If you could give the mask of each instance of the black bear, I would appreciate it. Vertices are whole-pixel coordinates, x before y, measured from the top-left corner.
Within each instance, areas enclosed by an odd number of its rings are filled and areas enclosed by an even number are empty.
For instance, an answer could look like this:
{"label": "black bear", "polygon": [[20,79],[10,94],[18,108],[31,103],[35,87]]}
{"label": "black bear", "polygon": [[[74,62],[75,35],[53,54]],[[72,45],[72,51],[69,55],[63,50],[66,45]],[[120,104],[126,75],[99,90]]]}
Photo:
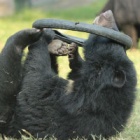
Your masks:
{"label": "black bear", "polygon": [[[79,77],[75,78],[70,90],[68,89],[69,81],[61,78],[54,71],[51,66],[51,58],[48,49],[48,45],[51,41],[51,36],[48,36],[48,31],[50,35],[52,30],[44,29],[42,31],[35,29],[30,29],[28,30],[24,30],[17,33],[8,39],[7,43],[0,56],[0,75],[1,79],[0,84],[0,132],[7,136],[20,137],[19,130],[22,134],[23,129],[31,133],[35,137],[41,138],[53,136],[60,140],[72,139],[77,137],[91,139],[91,135],[101,136],[107,138],[114,135],[123,130],[123,129],[132,110],[135,98],[136,74],[133,64],[128,58],[123,45],[116,43],[116,42],[106,38],[91,34],[85,43],[84,52],[85,60],[80,60],[76,50],[76,53],[71,61],[71,67],[75,62],[79,64],[79,70],[77,66],[75,72],[79,73]],[[112,29],[113,30],[117,30],[111,11],[107,11],[95,19],[95,23]],[[21,65],[21,58],[23,49],[30,43],[29,52],[24,65]]]}

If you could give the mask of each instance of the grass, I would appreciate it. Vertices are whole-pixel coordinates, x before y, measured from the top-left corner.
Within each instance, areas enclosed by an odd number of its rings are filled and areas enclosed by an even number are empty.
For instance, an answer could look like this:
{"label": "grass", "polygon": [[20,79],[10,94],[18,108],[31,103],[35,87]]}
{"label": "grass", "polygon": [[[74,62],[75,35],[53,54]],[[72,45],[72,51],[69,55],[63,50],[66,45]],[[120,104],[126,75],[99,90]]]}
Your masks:
{"label": "grass", "polygon": [[[25,28],[31,28],[32,24],[36,19],[47,18],[54,18],[71,20],[76,21],[83,21],[91,24],[94,18],[101,8],[106,1],[107,0],[98,0],[93,3],[93,4],[86,6],[79,7],[70,9],[60,10],[62,9],[50,11],[42,11],[38,9],[34,10],[34,9],[29,10],[27,9],[16,14],[10,17],[2,18],[0,18],[0,28],[1,26],[0,33],[0,50],[2,49],[8,37],[18,31]],[[140,50],[128,50],[127,53],[130,59],[133,61],[136,68],[138,81],[137,90],[137,96],[133,112],[124,131],[115,138],[111,138],[111,140],[139,140],[140,136],[140,109]],[[65,78],[69,70],[67,57],[59,57],[59,62],[60,76],[64,77]],[[68,31],[62,31],[64,32],[71,35],[79,36],[85,38],[87,37],[87,34],[83,33]],[[29,140],[34,139],[32,138],[28,138]],[[22,138],[25,139],[25,138],[26,137]]]}

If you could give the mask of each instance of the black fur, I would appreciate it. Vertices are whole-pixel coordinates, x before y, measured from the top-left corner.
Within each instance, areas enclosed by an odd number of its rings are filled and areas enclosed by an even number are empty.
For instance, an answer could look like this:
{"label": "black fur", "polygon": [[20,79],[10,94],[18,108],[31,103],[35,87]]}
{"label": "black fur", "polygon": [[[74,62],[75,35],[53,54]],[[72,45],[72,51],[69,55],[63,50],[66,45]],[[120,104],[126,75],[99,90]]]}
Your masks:
{"label": "black fur", "polygon": [[[100,135],[107,138],[123,130],[123,129],[132,110],[135,97],[136,77],[135,70],[132,63],[128,58],[122,46],[110,40],[93,35],[90,36],[86,43],[84,48],[85,60],[82,65],[80,76],[74,82],[72,93],[67,93],[66,88],[68,81],[61,78],[53,71],[51,67],[50,56],[48,52],[47,45],[48,45],[45,31],[43,33],[43,37],[29,47],[29,53],[24,66],[24,72],[22,84],[19,79],[21,66],[19,56],[15,51],[8,49],[16,47],[6,45],[5,52],[0,53],[2,58],[3,54],[5,57],[1,61],[0,66],[2,69],[4,64],[6,69],[12,77],[5,74],[0,83],[1,87],[0,86],[1,93],[0,100],[4,102],[9,107],[8,98],[14,97],[10,105],[12,112],[14,113],[6,123],[6,129],[3,133],[9,136],[20,137],[18,130],[24,129],[28,131],[36,137],[54,136],[61,140],[66,140],[69,138],[84,137],[90,139],[91,134],[99,136]],[[5,84],[5,81],[10,78],[15,81],[12,85],[8,84]],[[18,38],[18,34],[13,37]],[[4,74],[1,70],[0,75]],[[14,103],[16,99],[16,106]],[[25,41],[23,36],[22,40]],[[14,62],[17,65],[13,65]],[[9,56],[11,56],[9,60]]]}
{"label": "black fur", "polygon": [[20,31],[12,36],[8,39],[5,46],[0,55],[0,98],[0,132],[3,132],[9,123],[12,117],[12,115],[14,111],[16,103],[16,96],[20,90],[21,81],[22,75],[21,71],[22,71],[21,59],[22,57],[23,49],[28,45],[34,42],[40,37],[41,33],[33,29],[34,30],[24,30]]}
{"label": "black fur", "polygon": [[[78,51],[78,48],[76,48],[75,52],[73,52],[72,56],[73,54],[73,58],[71,59],[69,58],[69,67],[71,70],[68,74],[67,78],[74,81],[80,77],[81,77],[81,69],[84,61],[81,57]],[[69,57],[71,56],[67,56]]]}

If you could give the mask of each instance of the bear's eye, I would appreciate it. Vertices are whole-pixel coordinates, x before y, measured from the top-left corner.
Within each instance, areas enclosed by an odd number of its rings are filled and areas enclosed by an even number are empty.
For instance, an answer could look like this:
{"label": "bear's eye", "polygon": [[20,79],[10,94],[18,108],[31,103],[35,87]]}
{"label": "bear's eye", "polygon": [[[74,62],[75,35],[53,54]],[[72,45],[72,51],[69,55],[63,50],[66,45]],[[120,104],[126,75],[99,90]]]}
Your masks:
{"label": "bear's eye", "polygon": [[101,65],[99,63],[95,63],[95,67],[97,71],[100,71],[101,69]]}

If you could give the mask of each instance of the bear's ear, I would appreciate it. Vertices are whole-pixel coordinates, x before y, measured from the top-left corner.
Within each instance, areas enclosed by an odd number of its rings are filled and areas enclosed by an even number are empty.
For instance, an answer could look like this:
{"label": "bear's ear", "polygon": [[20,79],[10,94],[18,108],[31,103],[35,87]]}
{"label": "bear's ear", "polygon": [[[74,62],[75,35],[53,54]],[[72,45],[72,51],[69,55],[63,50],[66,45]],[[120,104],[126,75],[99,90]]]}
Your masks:
{"label": "bear's ear", "polygon": [[112,79],[112,85],[115,87],[120,88],[125,84],[126,80],[126,75],[124,71],[120,70],[119,71],[115,71],[114,75]]}

